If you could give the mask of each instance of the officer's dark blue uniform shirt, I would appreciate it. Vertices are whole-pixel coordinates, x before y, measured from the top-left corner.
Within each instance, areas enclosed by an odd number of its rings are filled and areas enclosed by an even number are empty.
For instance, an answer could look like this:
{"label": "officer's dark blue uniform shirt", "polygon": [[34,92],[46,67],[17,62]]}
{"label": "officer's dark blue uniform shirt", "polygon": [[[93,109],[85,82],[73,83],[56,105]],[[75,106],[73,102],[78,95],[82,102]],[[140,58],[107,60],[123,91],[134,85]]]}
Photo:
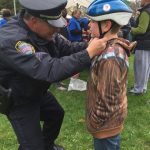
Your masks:
{"label": "officer's dark blue uniform shirt", "polygon": [[17,19],[13,19],[4,27],[0,31],[0,84],[7,88],[12,88],[12,92],[14,97],[23,98],[30,98],[34,97],[39,96],[45,92],[46,92],[50,84],[50,83],[62,80],[82,70],[90,64],[90,59],[88,53],[85,49],[87,45],[84,43],[77,44],[75,43],[71,43],[58,34],[55,34],[53,38],[50,42],[40,38],[36,34],[29,30],[29,29],[23,21],[22,16],[24,12],[22,12]]}

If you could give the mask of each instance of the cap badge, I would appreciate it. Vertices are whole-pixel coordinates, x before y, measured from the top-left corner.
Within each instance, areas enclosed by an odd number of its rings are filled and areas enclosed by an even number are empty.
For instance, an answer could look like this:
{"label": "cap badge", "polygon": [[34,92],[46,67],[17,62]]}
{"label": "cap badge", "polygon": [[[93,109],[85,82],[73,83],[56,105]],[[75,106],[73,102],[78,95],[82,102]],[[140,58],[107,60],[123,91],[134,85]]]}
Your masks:
{"label": "cap badge", "polygon": [[104,6],[103,4],[103,10],[106,12],[110,10],[111,6],[109,4],[105,4]]}

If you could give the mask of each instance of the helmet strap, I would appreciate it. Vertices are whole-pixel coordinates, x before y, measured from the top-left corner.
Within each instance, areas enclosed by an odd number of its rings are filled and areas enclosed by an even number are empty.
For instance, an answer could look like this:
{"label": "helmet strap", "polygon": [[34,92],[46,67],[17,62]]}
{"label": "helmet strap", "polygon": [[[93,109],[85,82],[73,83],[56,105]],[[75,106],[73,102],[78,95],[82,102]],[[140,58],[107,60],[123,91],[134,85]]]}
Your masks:
{"label": "helmet strap", "polygon": [[99,20],[98,24],[99,30],[99,35],[100,33],[99,39],[103,38],[106,33],[102,33],[102,31],[101,22]]}
{"label": "helmet strap", "polygon": [[99,35],[100,33],[99,39],[103,38],[104,37],[106,33],[110,31],[114,25],[114,22],[112,21],[111,20],[112,24],[109,30],[103,33],[102,31],[101,22],[99,20],[98,24],[99,30]]}

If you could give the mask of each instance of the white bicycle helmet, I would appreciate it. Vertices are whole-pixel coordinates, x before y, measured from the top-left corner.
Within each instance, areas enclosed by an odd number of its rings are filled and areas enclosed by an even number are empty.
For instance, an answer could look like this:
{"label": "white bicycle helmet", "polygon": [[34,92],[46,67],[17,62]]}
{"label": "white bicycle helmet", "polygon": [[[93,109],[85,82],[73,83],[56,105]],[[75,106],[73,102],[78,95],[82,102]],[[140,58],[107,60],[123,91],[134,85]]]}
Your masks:
{"label": "white bicycle helmet", "polygon": [[112,20],[118,24],[122,26],[125,25],[127,25],[132,15],[132,12],[131,8],[130,8],[121,0],[94,0],[89,6],[87,10],[87,14],[89,18],[95,21]]}

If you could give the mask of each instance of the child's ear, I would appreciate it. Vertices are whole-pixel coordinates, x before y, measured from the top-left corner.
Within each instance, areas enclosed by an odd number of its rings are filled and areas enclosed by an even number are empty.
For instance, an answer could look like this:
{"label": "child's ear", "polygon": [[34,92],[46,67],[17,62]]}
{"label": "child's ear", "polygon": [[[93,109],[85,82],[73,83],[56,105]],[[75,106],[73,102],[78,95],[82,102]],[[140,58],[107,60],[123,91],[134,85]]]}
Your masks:
{"label": "child's ear", "polygon": [[112,22],[109,20],[105,21],[104,33],[105,32],[106,32],[110,30],[112,25]]}

